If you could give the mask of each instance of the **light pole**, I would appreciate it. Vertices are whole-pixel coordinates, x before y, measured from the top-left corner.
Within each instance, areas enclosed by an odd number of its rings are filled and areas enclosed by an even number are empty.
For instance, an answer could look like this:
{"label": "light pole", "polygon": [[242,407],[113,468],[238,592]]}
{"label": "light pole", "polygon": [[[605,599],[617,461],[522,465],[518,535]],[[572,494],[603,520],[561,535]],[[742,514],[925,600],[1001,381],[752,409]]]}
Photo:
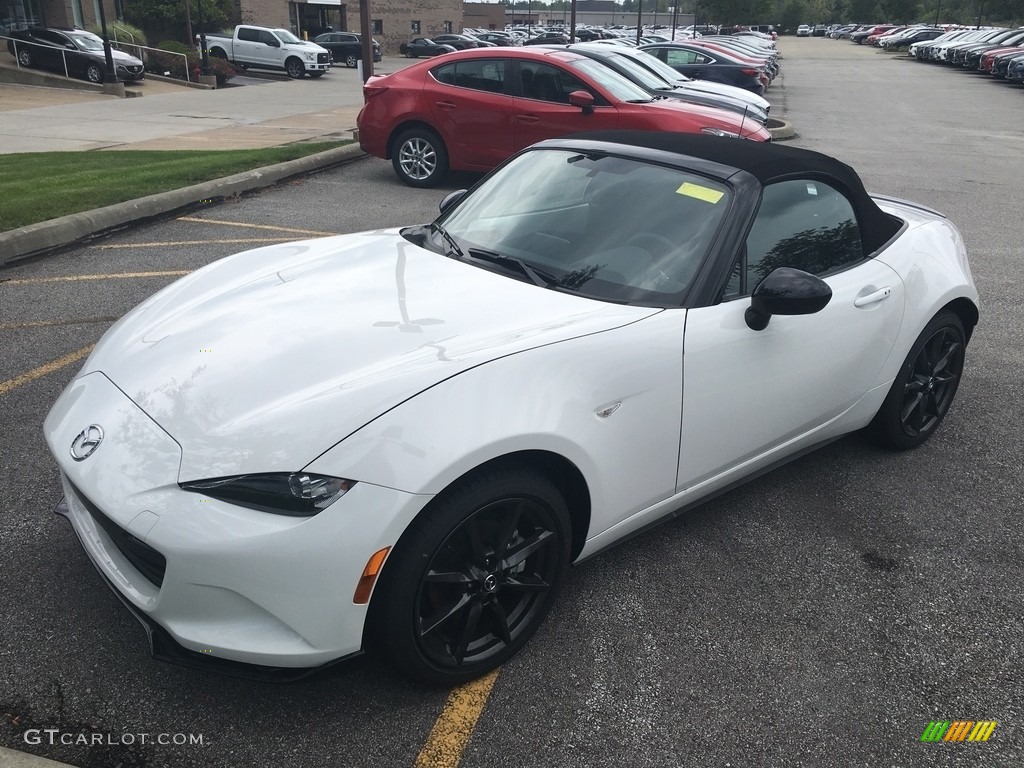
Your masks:
{"label": "light pole", "polygon": [[105,64],[104,83],[116,83],[117,81],[113,61],[106,20],[103,0],[99,0],[98,4],[103,42]]}
{"label": "light pole", "polygon": [[209,56],[205,32],[205,25],[203,11],[202,0],[197,0],[197,6],[199,30],[201,53],[201,67],[200,72],[202,76],[208,77],[211,73],[209,61]]}

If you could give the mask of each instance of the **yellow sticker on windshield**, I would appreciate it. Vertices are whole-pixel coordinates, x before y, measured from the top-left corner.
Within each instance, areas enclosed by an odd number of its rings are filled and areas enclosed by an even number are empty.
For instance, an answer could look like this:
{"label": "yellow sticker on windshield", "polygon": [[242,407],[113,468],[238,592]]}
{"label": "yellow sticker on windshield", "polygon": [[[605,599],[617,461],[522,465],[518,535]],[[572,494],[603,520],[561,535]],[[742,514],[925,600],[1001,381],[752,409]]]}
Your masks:
{"label": "yellow sticker on windshield", "polygon": [[725,193],[724,192],[689,182],[685,182],[676,190],[677,194],[688,196],[697,199],[713,204],[717,204],[721,200]]}

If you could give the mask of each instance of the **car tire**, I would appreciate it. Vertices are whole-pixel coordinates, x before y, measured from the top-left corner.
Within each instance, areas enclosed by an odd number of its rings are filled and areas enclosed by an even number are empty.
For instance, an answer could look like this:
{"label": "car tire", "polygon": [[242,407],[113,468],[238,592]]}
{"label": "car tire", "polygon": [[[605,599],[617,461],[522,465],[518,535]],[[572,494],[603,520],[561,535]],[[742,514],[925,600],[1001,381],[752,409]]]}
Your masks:
{"label": "car tire", "polygon": [[928,324],[916,340],[880,409],[867,429],[869,436],[882,445],[898,450],[908,450],[923,444],[936,430],[946,415],[956,395],[964,364],[966,337],[962,321],[954,312],[946,310],[936,315]]}
{"label": "car tire", "polygon": [[18,49],[17,59],[20,65],[26,68],[32,68],[34,63],[33,56],[31,50],[26,47],[22,47]]}
{"label": "car tire", "polygon": [[345,59],[345,63],[348,68],[356,68],[358,63],[358,58],[353,54],[348,54]]}
{"label": "car tire", "polygon": [[301,79],[305,73],[305,68],[302,62],[297,58],[293,57],[286,60],[285,65],[285,71],[288,77],[294,79]]}
{"label": "car tire", "polygon": [[410,186],[420,188],[434,187],[443,181],[448,173],[448,154],[443,142],[434,131],[424,128],[413,128],[400,133],[393,146],[392,163],[395,171],[401,181]]}
{"label": "car tire", "polygon": [[456,483],[437,497],[408,528],[389,555],[369,607],[364,644],[366,651],[380,655],[413,680],[430,685],[453,686],[486,674],[515,654],[538,629],[553,602],[570,554],[570,524],[565,500],[547,478],[524,467],[510,466],[485,470]]}
{"label": "car tire", "polygon": [[410,50],[406,50],[404,54],[407,58],[418,58],[417,54]]}
{"label": "car tire", "polygon": [[104,81],[104,70],[98,63],[90,63],[86,66],[85,73],[85,78],[90,82],[96,84],[102,84]]}

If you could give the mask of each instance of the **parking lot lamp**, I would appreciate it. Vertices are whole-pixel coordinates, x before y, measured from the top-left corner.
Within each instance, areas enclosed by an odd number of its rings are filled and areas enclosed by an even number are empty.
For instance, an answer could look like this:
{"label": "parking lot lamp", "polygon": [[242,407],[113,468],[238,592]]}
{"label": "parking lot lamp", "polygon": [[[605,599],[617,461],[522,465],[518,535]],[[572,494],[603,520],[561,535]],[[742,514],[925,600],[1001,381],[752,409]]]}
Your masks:
{"label": "parking lot lamp", "polygon": [[103,0],[99,0],[98,5],[100,20],[103,43],[105,63],[104,83],[117,83],[113,61],[106,20]]}
{"label": "parking lot lamp", "polygon": [[200,72],[202,76],[210,76],[211,72],[209,60],[209,56],[205,32],[205,25],[203,11],[202,0],[197,0],[197,7],[199,30],[201,57],[201,68]]}

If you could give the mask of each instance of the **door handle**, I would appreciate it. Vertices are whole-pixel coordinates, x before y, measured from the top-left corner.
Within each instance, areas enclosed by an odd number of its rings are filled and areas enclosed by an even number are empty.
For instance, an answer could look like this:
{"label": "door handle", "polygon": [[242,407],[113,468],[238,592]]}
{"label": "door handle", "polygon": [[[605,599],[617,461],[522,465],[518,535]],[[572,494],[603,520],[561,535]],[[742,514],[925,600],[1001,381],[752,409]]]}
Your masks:
{"label": "door handle", "polygon": [[451,102],[444,101],[435,103],[441,109],[451,110],[456,108],[456,104]]}
{"label": "door handle", "polygon": [[540,120],[536,116],[528,115],[518,115],[516,118],[518,122],[527,123],[535,123]]}
{"label": "door handle", "polygon": [[885,287],[864,296],[859,297],[854,300],[854,306],[859,308],[885,300],[891,295],[891,287]]}

